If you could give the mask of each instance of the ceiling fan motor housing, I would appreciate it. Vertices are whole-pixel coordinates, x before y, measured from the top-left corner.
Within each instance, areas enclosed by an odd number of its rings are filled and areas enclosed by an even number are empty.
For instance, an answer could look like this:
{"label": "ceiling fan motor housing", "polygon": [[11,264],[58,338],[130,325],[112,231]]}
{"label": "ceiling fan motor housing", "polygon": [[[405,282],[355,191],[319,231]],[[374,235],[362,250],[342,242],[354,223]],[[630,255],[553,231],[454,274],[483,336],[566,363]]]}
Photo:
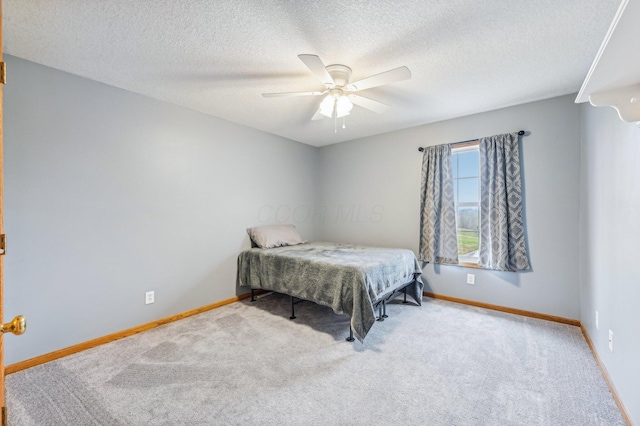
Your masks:
{"label": "ceiling fan motor housing", "polygon": [[351,68],[347,66],[339,64],[334,64],[326,67],[327,71],[332,78],[336,86],[337,87],[341,87],[345,86],[349,82],[352,72]]}

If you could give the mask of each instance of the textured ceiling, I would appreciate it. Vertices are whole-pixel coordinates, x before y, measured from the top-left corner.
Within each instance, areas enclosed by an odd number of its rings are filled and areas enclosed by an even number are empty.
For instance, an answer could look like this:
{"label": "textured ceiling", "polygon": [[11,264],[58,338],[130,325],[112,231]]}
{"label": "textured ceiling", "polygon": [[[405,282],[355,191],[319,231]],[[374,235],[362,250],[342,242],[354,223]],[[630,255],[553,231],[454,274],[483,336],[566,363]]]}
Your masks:
{"label": "textured ceiling", "polygon": [[[178,0],[4,0],[4,50],[8,54],[305,143],[320,146],[541,99],[577,92],[594,58],[618,6],[619,0],[531,0],[527,1],[475,0],[380,0],[274,1],[222,0],[210,1]],[[355,107],[336,135],[332,120],[310,121],[321,98],[262,98],[262,92],[315,91],[324,88],[296,56],[303,53],[319,55],[326,65],[340,62],[353,68],[352,81],[405,65],[412,71],[413,79],[358,93],[392,106],[390,110],[380,115]]]}

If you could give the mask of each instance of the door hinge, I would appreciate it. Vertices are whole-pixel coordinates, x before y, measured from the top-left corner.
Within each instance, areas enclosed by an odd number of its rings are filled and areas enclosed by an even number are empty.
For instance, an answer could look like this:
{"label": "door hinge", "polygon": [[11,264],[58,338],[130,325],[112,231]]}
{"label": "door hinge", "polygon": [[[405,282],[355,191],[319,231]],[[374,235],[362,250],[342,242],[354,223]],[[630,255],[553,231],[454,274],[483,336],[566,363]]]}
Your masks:
{"label": "door hinge", "polygon": [[2,406],[4,407],[1,407],[1,412],[0,417],[1,415],[0,424],[2,426],[7,426],[8,421],[7,416],[7,410],[6,406]]}
{"label": "door hinge", "polygon": [[4,234],[0,234],[0,255],[5,255],[6,253],[6,235]]}
{"label": "door hinge", "polygon": [[2,84],[6,84],[6,71],[7,67],[5,62],[0,62],[0,83]]}

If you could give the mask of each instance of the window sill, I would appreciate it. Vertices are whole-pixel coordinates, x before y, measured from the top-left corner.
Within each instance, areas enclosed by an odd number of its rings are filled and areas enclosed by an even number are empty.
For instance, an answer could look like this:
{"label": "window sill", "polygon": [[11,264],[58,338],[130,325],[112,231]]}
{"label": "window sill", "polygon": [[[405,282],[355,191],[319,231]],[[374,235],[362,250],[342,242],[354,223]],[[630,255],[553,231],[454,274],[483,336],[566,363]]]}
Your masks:
{"label": "window sill", "polygon": [[435,263],[433,264],[447,266],[461,267],[477,269],[485,269],[476,263],[472,262],[468,262],[462,261],[456,264],[450,263]]}
{"label": "window sill", "polygon": [[437,265],[449,266],[460,267],[476,269],[480,269],[489,271],[500,272],[510,272],[515,273],[519,271],[515,270],[502,270],[504,271],[489,269],[490,268],[485,268],[481,266],[476,263],[470,262],[466,262],[462,261],[457,264],[449,263],[434,263]]}
{"label": "window sill", "polygon": [[480,269],[486,269],[476,263],[470,262],[466,262],[462,261],[457,264],[458,265],[454,264],[451,266],[457,266],[469,268]]}

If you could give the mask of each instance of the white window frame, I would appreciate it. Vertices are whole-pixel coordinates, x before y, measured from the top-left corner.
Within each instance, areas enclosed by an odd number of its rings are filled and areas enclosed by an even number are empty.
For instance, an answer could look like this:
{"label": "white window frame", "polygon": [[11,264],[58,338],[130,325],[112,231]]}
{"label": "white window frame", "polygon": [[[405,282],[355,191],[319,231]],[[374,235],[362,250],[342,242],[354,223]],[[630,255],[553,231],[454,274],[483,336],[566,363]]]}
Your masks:
{"label": "white window frame", "polygon": [[[480,180],[479,163],[478,165],[478,202],[463,202],[461,203],[455,202],[456,215],[457,214],[458,208],[468,206],[473,207],[477,207],[479,216],[478,220],[480,225]],[[470,152],[479,151],[479,145],[476,141],[476,143],[465,144],[465,146],[457,147],[452,147],[452,155],[458,154],[462,154]],[[459,263],[463,264],[466,263],[477,265],[479,261],[479,256],[459,255]],[[480,241],[480,230],[478,230],[478,251],[479,253]],[[461,179],[454,175],[454,180],[459,182]],[[457,173],[459,173],[459,168],[456,166]],[[458,198],[456,193],[454,199],[454,200]],[[459,184],[457,187],[459,191]],[[472,176],[467,178],[473,178]]]}

